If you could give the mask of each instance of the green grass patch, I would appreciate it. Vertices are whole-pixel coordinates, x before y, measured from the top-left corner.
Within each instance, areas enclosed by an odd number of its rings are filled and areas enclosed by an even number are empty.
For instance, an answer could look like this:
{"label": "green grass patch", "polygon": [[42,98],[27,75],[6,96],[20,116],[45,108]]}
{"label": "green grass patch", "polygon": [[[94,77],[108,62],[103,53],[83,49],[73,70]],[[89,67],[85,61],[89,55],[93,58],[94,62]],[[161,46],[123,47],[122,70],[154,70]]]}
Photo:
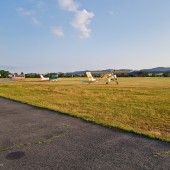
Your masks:
{"label": "green grass patch", "polygon": [[0,148],[0,152],[2,152],[16,149],[29,146],[36,145],[40,145],[45,144],[51,142],[56,139],[62,136],[64,134],[59,134],[61,135],[54,136],[46,140],[42,140],[29,142],[20,144],[17,144],[13,146],[8,147]]}
{"label": "green grass patch", "polygon": [[158,156],[165,155],[170,155],[170,151],[163,151],[165,152],[161,152],[154,154],[154,156]]}
{"label": "green grass patch", "polygon": [[0,83],[0,96],[23,102],[29,104],[40,107],[62,112],[71,115],[90,121],[107,126],[120,128],[129,131],[155,138],[165,141],[170,142],[170,78],[119,78],[119,85],[113,82],[107,85],[103,82],[101,82],[89,85],[82,82],[87,78],[64,78],[57,82],[41,82],[37,79],[27,79],[24,81],[9,83]]}
{"label": "green grass patch", "polygon": [[[52,142],[52,141],[57,139],[65,135],[65,133],[61,133],[63,134],[55,135],[47,139],[43,139],[29,142],[22,143],[13,145],[14,146],[4,147],[0,147],[0,152],[2,152],[16,149],[25,147],[35,145],[39,145],[46,144]],[[72,125],[68,124],[65,124],[62,126],[58,128],[68,128]]]}

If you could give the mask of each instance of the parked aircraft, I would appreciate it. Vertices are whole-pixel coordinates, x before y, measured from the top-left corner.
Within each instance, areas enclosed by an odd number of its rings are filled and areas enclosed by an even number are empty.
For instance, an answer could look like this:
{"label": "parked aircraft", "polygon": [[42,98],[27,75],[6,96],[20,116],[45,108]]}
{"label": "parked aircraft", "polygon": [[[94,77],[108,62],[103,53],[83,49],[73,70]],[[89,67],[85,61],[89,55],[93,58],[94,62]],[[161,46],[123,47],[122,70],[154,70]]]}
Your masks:
{"label": "parked aircraft", "polygon": [[40,75],[40,80],[43,81],[57,81],[58,79],[58,75],[50,75],[50,77],[44,77],[41,73]]}
{"label": "parked aircraft", "polygon": [[17,74],[14,73],[14,74],[11,75],[11,74],[7,76],[12,80],[24,80],[25,78],[25,74]]}
{"label": "parked aircraft", "polygon": [[88,82],[89,84],[92,83],[96,82],[97,80],[93,78],[92,74],[90,73],[92,72],[86,72],[86,74],[88,78]]}
{"label": "parked aircraft", "polygon": [[106,84],[107,84],[112,81],[116,81],[116,84],[118,84],[117,77],[114,73],[104,73],[100,78],[96,80],[92,75],[91,72],[86,72],[86,74],[88,78],[88,83],[90,84],[91,83],[95,83],[95,82],[104,80]]}

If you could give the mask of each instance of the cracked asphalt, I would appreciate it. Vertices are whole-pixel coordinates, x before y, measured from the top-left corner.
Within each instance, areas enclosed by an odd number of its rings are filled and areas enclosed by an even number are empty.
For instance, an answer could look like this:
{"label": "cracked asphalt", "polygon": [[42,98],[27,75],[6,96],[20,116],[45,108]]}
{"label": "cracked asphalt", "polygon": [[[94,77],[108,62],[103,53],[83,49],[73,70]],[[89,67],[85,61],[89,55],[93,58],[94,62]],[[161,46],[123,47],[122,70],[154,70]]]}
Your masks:
{"label": "cracked asphalt", "polygon": [[38,108],[17,102],[2,98],[0,98],[0,169],[9,170],[30,170],[34,169],[39,170],[55,169],[64,170],[108,170],[117,170],[121,169],[130,170],[147,170],[151,169],[158,170],[166,170],[170,169],[170,155],[163,154],[155,156],[155,154],[162,152],[170,151],[170,143],[163,142],[120,130],[115,128],[109,128],[87,122],[77,118],[72,117],[56,112]]}

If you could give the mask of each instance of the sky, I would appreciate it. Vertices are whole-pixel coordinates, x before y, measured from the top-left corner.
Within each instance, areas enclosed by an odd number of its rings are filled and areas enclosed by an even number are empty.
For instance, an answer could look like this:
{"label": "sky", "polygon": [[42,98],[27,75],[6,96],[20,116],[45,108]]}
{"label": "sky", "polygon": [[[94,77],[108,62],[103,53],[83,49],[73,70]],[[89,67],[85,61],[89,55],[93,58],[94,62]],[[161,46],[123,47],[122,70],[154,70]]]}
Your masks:
{"label": "sky", "polygon": [[0,0],[0,70],[5,69],[13,72],[36,73],[59,72],[68,72],[85,70],[120,69],[127,69],[138,70],[146,68],[163,67],[170,67],[170,0]]}

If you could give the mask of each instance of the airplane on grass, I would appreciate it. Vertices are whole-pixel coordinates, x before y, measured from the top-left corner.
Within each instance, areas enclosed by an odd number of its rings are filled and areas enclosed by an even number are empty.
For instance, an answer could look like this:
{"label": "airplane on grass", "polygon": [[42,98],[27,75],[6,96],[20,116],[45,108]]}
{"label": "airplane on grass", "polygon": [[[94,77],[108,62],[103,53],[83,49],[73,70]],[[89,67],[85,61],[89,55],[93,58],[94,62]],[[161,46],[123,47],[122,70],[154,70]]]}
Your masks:
{"label": "airplane on grass", "polygon": [[40,80],[43,81],[57,81],[58,79],[58,75],[50,75],[50,77],[44,77],[41,73],[40,75]]}
{"label": "airplane on grass", "polygon": [[12,80],[16,80],[14,81],[20,80],[24,80],[25,78],[25,74],[23,73],[19,74],[13,73],[15,74],[11,74],[7,76]]}
{"label": "airplane on grass", "polygon": [[92,72],[86,72],[86,74],[88,78],[88,82],[89,84],[104,80],[106,83],[107,84],[108,84],[112,81],[116,81],[116,84],[118,84],[117,77],[114,73],[105,73],[98,79],[97,80],[94,78],[93,77],[91,73]]}

